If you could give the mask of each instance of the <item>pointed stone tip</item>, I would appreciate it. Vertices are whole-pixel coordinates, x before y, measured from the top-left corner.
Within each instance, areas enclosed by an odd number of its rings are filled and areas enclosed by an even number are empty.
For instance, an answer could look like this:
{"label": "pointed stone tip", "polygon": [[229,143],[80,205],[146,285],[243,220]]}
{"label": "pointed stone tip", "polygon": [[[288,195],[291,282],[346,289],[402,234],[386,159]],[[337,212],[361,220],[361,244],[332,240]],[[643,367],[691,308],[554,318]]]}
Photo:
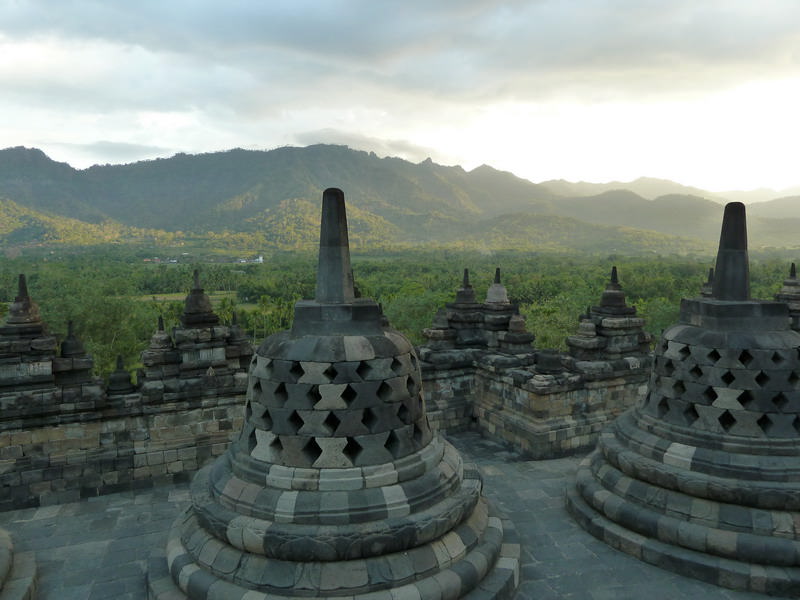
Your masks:
{"label": "pointed stone tip", "polygon": [[794,262],[791,263],[790,272],[790,278],[795,279],[796,279],[796,266]]}
{"label": "pointed stone tip", "polygon": [[163,316],[159,315],[158,320],[158,331],[164,331],[164,323]]}
{"label": "pointed stone tip", "polygon": [[193,289],[196,290],[202,289],[201,288],[199,274],[199,270],[195,269],[193,272]]}
{"label": "pointed stone tip", "polygon": [[720,249],[737,250],[747,250],[746,210],[745,205],[740,202],[731,202],[725,206],[719,246]]}
{"label": "pointed stone tip", "polygon": [[26,277],[24,274],[19,274],[18,279],[18,297],[23,298],[28,297],[29,293],[27,288]]}
{"label": "pointed stone tip", "polygon": [[317,276],[316,300],[320,302],[341,303],[349,303],[354,301],[354,291],[352,270],[350,260],[348,232],[344,193],[339,188],[328,188],[323,193],[320,232],[319,258]]}
{"label": "pointed stone tip", "polygon": [[462,287],[465,289],[471,287],[469,277],[469,270],[470,269],[466,268],[464,270],[462,283]]}
{"label": "pointed stone tip", "polygon": [[747,246],[747,234],[745,205],[740,202],[730,202],[725,207],[715,270],[713,286],[713,297],[718,300],[731,301],[746,301],[750,299],[749,261]]}
{"label": "pointed stone tip", "polygon": [[617,267],[616,266],[612,266],[611,274],[610,279],[611,284],[615,285],[619,284]]}
{"label": "pointed stone tip", "polygon": [[67,335],[71,337],[74,336],[74,327],[73,320],[68,320],[68,331]]}
{"label": "pointed stone tip", "polygon": [[116,369],[119,371],[124,370],[124,364],[122,355],[117,355],[116,364]]}
{"label": "pointed stone tip", "polygon": [[497,267],[495,273],[494,279],[494,283],[499,284],[501,283],[500,274],[500,269],[501,268]]}
{"label": "pointed stone tip", "polygon": [[709,270],[707,279],[707,283],[709,284],[713,284],[714,278],[714,269],[712,266]]}

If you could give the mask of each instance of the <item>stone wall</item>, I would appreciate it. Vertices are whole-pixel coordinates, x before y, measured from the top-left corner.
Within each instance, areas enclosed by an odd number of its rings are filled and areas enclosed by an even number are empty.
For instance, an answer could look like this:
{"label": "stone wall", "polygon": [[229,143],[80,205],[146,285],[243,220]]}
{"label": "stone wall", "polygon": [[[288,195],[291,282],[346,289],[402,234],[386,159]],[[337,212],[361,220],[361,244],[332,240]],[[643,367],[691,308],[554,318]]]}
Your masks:
{"label": "stone wall", "polygon": [[20,428],[9,428],[0,432],[0,510],[69,502],[81,498],[146,487],[174,481],[185,481],[202,465],[224,451],[233,434],[241,428],[244,403],[244,386],[239,393],[154,406],[143,405],[139,393],[119,399],[119,405],[96,411],[76,413],[63,422]]}

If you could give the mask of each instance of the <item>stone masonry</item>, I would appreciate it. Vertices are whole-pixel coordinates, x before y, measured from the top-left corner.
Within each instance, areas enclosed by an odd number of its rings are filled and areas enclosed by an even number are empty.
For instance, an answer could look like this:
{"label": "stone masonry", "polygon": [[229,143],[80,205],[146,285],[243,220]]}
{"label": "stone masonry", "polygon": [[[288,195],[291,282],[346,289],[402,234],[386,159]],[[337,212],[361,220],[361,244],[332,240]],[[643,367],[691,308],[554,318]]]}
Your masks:
{"label": "stone masonry", "polygon": [[[745,210],[741,203],[727,204],[710,294],[682,301],[679,322],[665,331],[655,353],[655,359],[646,395],[602,434],[597,448],[577,471],[575,489],[568,494],[568,507],[580,525],[605,542],[644,561],[722,586],[796,597],[800,592],[800,385],[800,334],[790,326],[790,306],[783,302],[750,300]],[[781,294],[794,298],[794,271]]]}
{"label": "stone masonry", "polygon": [[355,296],[350,261],[344,197],[339,189],[327,189],[323,198],[316,299],[297,302],[292,329],[266,338],[251,361],[244,424],[238,438],[224,455],[198,473],[191,486],[192,504],[174,523],[164,552],[155,552],[148,566],[149,597],[155,600],[186,598],[260,599],[305,597],[380,598],[507,598],[518,582],[518,546],[504,539],[504,526],[483,497],[481,480],[475,467],[464,464],[459,453],[430,428],[421,391],[421,378],[416,353],[406,338],[388,326],[376,302]]}
{"label": "stone masonry", "polygon": [[534,458],[549,458],[591,448],[605,425],[636,402],[644,392],[651,362],[648,334],[643,331],[644,321],[626,304],[615,266],[598,306],[591,307],[582,315],[578,333],[567,339],[569,353],[533,349],[534,336],[525,330],[525,323],[500,281],[499,269],[483,303],[477,301],[466,270],[455,300],[438,312],[431,327],[423,331],[427,341],[419,350],[429,415],[441,428],[451,431],[473,427],[488,435],[510,443],[517,451]]}

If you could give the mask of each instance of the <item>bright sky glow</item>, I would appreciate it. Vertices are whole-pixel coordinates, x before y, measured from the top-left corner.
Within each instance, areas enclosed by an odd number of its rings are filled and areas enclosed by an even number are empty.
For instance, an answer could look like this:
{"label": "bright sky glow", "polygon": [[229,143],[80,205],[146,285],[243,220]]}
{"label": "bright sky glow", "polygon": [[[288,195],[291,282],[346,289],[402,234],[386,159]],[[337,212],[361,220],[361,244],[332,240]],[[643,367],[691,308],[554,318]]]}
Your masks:
{"label": "bright sky glow", "polygon": [[364,0],[300,0],[268,2],[185,0],[98,3],[92,0],[64,2],[0,0],[0,146],[40,147],[53,158],[78,167],[240,147],[268,149],[279,146],[336,143],[419,162],[430,156],[436,162],[473,168],[484,163],[532,180],[628,181],[641,176],[664,178],[713,191],[767,187],[779,190],[800,184],[795,148],[800,135],[800,4],[794,0],[673,0],[664,3],[635,0],[454,0],[387,3]]}

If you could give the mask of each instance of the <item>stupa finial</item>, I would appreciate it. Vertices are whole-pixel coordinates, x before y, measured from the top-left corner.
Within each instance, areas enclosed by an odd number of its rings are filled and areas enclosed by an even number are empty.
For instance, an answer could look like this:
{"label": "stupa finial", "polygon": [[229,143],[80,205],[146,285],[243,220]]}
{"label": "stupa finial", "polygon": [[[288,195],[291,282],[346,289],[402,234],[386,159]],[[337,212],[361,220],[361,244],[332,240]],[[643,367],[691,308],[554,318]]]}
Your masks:
{"label": "stupa finial", "polygon": [[789,277],[792,279],[796,279],[797,277],[796,269],[796,265],[793,261],[791,264]]}
{"label": "stupa finial", "polygon": [[749,263],[747,247],[747,234],[745,204],[739,202],[730,202],[725,207],[716,263],[713,286],[713,297],[718,300],[739,301],[745,301],[750,299]]}
{"label": "stupa finial", "polygon": [[612,266],[612,268],[610,278],[610,284],[613,286],[619,286],[618,272],[616,266]]}
{"label": "stupa finial", "polygon": [[19,274],[18,281],[18,292],[17,296],[19,300],[30,297],[27,288],[26,278],[24,274]]}
{"label": "stupa finial", "polygon": [[466,268],[464,270],[462,284],[462,288],[467,289],[467,288],[471,288],[470,280],[469,279],[469,270],[470,269]]}
{"label": "stupa finial", "polygon": [[202,289],[201,287],[199,275],[199,271],[200,270],[196,269],[193,272],[193,290],[198,290]]}
{"label": "stupa finial", "polygon": [[162,332],[164,331],[164,320],[162,315],[159,315],[158,318],[157,331]]}
{"label": "stupa finial", "polygon": [[495,272],[494,281],[495,284],[499,284],[501,283],[500,274],[500,269],[501,268],[497,267]]}
{"label": "stupa finial", "polygon": [[351,303],[355,298],[349,248],[349,243],[344,193],[339,188],[329,188],[324,191],[323,196],[318,269],[317,276],[316,301],[324,303]]}

